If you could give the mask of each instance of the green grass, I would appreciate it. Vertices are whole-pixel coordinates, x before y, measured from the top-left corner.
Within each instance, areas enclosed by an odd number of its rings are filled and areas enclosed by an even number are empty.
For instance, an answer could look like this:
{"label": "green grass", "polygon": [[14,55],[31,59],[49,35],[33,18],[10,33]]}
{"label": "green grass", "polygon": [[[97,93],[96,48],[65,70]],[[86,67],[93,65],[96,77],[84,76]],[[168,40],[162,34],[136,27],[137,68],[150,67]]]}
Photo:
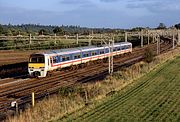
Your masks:
{"label": "green grass", "polygon": [[109,97],[105,100],[92,107],[92,109],[81,110],[66,117],[62,118],[57,121],[74,121],[101,122],[110,122],[114,121],[121,122],[141,122],[150,121],[157,122],[161,121],[166,122],[180,122],[180,56],[175,59],[175,60],[167,62],[161,66],[155,71],[149,73],[140,79],[132,85],[127,87],[113,96]]}

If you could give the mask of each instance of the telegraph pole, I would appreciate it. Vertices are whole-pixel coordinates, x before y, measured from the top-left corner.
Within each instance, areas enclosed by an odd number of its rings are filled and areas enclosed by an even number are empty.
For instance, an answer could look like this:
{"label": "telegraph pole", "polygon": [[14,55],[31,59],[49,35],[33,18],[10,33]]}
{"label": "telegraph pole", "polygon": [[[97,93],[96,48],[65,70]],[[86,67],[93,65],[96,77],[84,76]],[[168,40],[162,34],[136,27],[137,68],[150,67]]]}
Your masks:
{"label": "telegraph pole", "polygon": [[149,44],[150,38],[149,31],[148,29],[148,46]]}
{"label": "telegraph pole", "polygon": [[178,45],[180,45],[180,30],[178,30]]}
{"label": "telegraph pole", "polygon": [[127,35],[128,36],[126,31],[125,33],[125,41],[126,43],[128,39]]}
{"label": "telegraph pole", "polygon": [[78,44],[79,39],[79,35],[77,33],[76,35],[76,44]]}
{"label": "telegraph pole", "polygon": [[160,38],[158,34],[156,38],[157,44],[157,55],[161,54],[160,53]]}
{"label": "telegraph pole", "polygon": [[143,30],[141,30],[141,47],[143,47]]}
{"label": "telegraph pole", "polygon": [[108,40],[108,44],[103,40],[102,40],[105,44],[106,45],[109,47],[109,53],[108,57],[109,61],[109,69],[108,67],[109,71],[109,74],[112,75],[113,73],[113,54],[114,40],[114,36],[112,39]]}
{"label": "telegraph pole", "polygon": [[175,33],[173,29],[173,49],[175,48],[175,34],[174,33]]}
{"label": "telegraph pole", "polygon": [[114,39],[110,40],[109,41],[109,74],[112,75],[113,73],[113,51],[114,43]]}

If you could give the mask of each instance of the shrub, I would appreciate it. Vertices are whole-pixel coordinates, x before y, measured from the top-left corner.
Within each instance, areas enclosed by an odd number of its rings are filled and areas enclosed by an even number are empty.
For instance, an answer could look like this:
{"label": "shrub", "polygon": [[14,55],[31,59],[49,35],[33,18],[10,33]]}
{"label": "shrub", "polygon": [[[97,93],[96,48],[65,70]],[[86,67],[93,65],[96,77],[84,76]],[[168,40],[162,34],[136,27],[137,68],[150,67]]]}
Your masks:
{"label": "shrub", "polygon": [[144,58],[145,62],[149,63],[153,61],[154,57],[153,51],[149,48],[147,48],[145,49]]}

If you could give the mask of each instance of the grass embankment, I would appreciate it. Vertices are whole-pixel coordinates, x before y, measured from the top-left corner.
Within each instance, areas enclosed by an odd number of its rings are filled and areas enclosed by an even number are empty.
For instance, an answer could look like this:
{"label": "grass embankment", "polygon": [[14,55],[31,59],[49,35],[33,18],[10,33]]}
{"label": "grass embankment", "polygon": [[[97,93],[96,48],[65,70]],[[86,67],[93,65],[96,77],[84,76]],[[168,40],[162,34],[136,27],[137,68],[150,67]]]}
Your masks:
{"label": "grass embankment", "polygon": [[94,122],[98,122],[110,121],[108,122],[117,121],[122,122],[126,121],[131,122],[138,121],[136,122],[143,121],[149,121],[160,122],[158,121],[176,122],[180,121],[180,93],[179,95],[180,89],[180,56],[175,59],[175,60],[167,62],[155,71],[153,71],[141,78],[132,86],[130,86],[114,95],[98,105],[92,108],[92,110],[81,112],[69,116],[61,120],[83,121]]}
{"label": "grass embankment", "polygon": [[[110,117],[108,121],[117,119],[132,120],[137,114],[137,121],[141,116],[145,120],[151,119],[150,116],[152,113],[153,119],[159,111],[164,111],[165,115],[170,113],[165,113],[170,107],[172,111],[179,111],[179,109],[172,109],[178,106],[170,106],[174,104],[167,100],[175,99],[171,102],[176,102],[176,95],[173,91],[176,87],[171,82],[179,83],[173,80],[169,81],[172,77],[166,72],[168,82],[164,84],[161,81],[163,77],[157,78],[152,72],[148,75],[155,76],[148,80],[144,79],[143,81],[136,80],[151,71],[155,69],[160,65],[167,61],[175,58],[180,53],[180,47],[174,50],[161,55],[156,57],[153,62],[149,63],[140,62],[127,68],[125,68],[120,71],[115,73],[112,79],[108,78],[104,81],[93,83],[88,83],[88,84],[67,89],[61,89],[59,94],[48,98],[35,104],[37,105],[33,109],[29,108],[18,116],[11,117],[7,120],[12,122],[37,121],[41,121],[64,120],[81,120],[81,119],[89,121],[92,119],[92,121],[97,120],[108,120],[102,117]],[[115,96],[111,97],[106,97],[115,92],[110,91],[119,91]],[[173,65],[174,72],[172,73],[174,74],[178,67]],[[91,104],[87,107],[85,104],[87,100]],[[148,102],[154,100],[154,103],[150,104]],[[162,116],[167,117],[162,113],[162,115],[158,115],[159,117]],[[165,68],[163,71],[167,70],[163,65],[161,68]],[[89,109],[86,114],[83,113]],[[156,89],[160,91],[155,92]],[[166,104],[162,104],[161,101],[165,103]],[[174,86],[173,90],[170,89]],[[150,90],[146,90],[147,87]],[[155,106],[159,104],[159,107]],[[172,115],[173,118],[176,115]],[[96,110],[97,112],[99,115],[96,114]],[[171,91],[170,93],[166,91]],[[115,108],[117,110],[112,110]],[[166,106],[169,106],[167,109]],[[117,113],[121,112],[122,114]],[[106,98],[108,99],[101,99]],[[103,113],[104,115],[100,114]],[[168,66],[168,64],[165,65]]]}

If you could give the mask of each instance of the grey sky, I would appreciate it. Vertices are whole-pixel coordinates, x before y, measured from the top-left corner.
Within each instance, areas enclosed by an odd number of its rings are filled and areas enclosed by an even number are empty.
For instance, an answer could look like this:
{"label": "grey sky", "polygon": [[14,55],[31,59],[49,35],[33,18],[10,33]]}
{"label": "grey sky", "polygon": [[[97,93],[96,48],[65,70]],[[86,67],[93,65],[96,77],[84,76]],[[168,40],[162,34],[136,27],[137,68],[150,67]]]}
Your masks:
{"label": "grey sky", "polygon": [[27,24],[32,23],[30,24],[61,25],[77,25],[89,27],[99,27],[122,28],[130,28],[139,26],[148,27],[156,27],[161,22],[165,23],[168,26],[170,26],[180,22],[180,14],[179,16],[180,8],[180,0],[172,0],[174,1],[168,0],[0,0],[0,24],[9,24],[7,23],[16,24]]}

